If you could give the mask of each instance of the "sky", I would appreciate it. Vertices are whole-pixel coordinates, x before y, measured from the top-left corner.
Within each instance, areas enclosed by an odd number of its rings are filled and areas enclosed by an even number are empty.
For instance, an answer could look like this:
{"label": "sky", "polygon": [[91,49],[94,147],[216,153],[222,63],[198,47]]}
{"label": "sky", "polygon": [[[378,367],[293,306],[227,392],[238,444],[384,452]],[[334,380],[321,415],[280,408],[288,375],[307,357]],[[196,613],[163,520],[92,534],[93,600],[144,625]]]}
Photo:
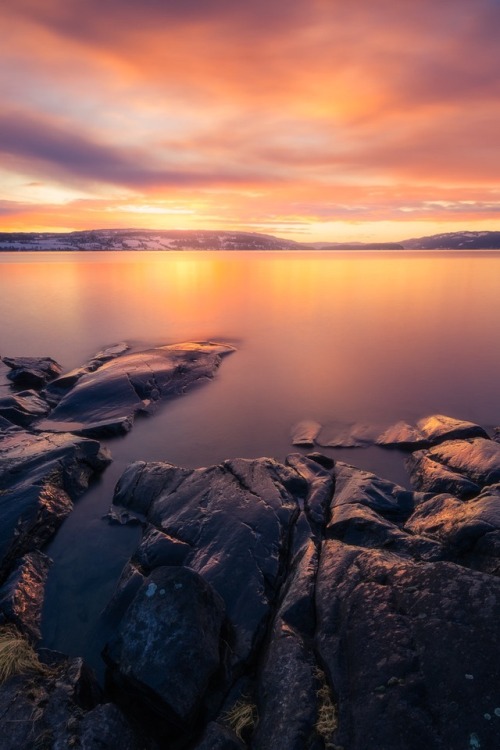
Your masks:
{"label": "sky", "polygon": [[90,228],[218,229],[263,232],[302,241],[392,241],[453,230],[500,230],[500,0],[163,0],[3,0],[0,6],[0,231],[66,231]]}

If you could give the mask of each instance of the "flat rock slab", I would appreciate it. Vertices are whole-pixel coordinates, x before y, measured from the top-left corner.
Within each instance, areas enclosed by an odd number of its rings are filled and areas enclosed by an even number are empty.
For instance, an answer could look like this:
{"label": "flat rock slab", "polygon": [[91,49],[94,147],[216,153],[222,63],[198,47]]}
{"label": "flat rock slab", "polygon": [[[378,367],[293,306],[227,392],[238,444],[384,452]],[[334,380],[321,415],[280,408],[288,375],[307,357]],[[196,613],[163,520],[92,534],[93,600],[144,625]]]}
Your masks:
{"label": "flat rock slab", "polygon": [[40,547],[47,542],[72,508],[72,503],[87,487],[91,476],[105,468],[110,462],[109,452],[96,441],[69,434],[32,434],[20,429],[0,434],[0,572],[15,558]]}
{"label": "flat rock slab", "polygon": [[109,360],[105,355],[93,359],[90,364],[53,382],[45,392],[46,397],[57,402],[49,417],[38,424],[38,428],[45,431],[70,431],[89,436],[96,436],[125,433],[131,428],[136,413],[150,411],[155,403],[164,398],[180,394],[195,382],[214,377],[222,356],[234,351],[233,347],[209,342],[164,346],[133,353],[119,352]]}
{"label": "flat rock slab", "polygon": [[0,416],[6,419],[13,424],[20,426],[26,427],[36,420],[48,414],[50,410],[49,404],[34,390],[27,390],[20,392],[6,395],[0,398]]}

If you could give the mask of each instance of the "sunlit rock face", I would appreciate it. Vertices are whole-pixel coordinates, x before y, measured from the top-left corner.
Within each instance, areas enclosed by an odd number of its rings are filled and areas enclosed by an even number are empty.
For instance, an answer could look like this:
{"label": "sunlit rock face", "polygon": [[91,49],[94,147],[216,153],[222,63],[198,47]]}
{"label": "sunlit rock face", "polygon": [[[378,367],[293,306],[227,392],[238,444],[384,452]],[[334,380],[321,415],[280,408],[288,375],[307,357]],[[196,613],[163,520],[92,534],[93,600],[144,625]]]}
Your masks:
{"label": "sunlit rock face", "polygon": [[[149,524],[142,544],[124,573],[118,599],[125,630],[151,583],[151,571],[194,569],[221,598],[225,607],[228,631],[218,642],[226,669],[217,671],[209,689],[195,698],[204,708],[198,718],[199,741],[194,743],[191,728],[180,731],[192,747],[205,750],[209,737],[224,747],[270,749],[340,747],[363,750],[368,746],[390,750],[455,747],[467,746],[473,733],[485,747],[494,748],[500,732],[494,721],[500,675],[500,654],[496,636],[500,611],[500,579],[495,575],[500,552],[498,532],[498,487],[491,487],[468,504],[454,497],[408,491],[376,476],[316,454],[292,454],[284,465],[269,459],[231,461],[204,469],[183,469],[169,464],[140,462],[128,468],[118,485],[114,501],[145,515]],[[148,701],[148,693],[138,694],[136,681],[128,682],[129,662],[114,649],[111,676],[124,696],[133,693],[138,706]],[[154,704],[159,720],[168,723],[172,708],[170,699]],[[197,621],[196,607],[183,615]],[[159,622],[150,622],[151,633],[156,633]],[[140,654],[135,660],[147,673]],[[150,629],[145,623],[143,637],[147,640]]]}
{"label": "sunlit rock face", "polygon": [[469,440],[452,440],[426,450],[413,453],[407,462],[411,477],[412,485],[417,489],[435,494],[445,492],[466,498],[478,494],[481,488],[500,481],[500,444],[492,439],[476,438]]}
{"label": "sunlit rock face", "polygon": [[179,395],[196,382],[213,377],[224,355],[235,350],[230,346],[208,343],[191,343],[160,347],[132,353],[108,350],[95,357],[84,367],[74,371],[53,382],[45,393],[46,398],[56,403],[48,418],[39,423],[39,428],[48,431],[70,431],[89,436],[96,436],[126,433],[131,427],[136,413],[150,411],[160,399]]}

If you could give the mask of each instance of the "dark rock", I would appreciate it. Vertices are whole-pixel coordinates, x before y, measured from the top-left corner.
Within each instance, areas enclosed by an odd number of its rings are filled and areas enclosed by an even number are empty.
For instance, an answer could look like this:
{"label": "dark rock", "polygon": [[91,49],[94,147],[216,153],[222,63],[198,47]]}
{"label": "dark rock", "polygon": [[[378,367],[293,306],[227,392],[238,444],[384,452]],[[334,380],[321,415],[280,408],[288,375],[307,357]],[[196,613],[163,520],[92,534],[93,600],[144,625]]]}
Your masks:
{"label": "dark rock", "polygon": [[0,398],[0,416],[19,426],[28,426],[35,420],[40,418],[48,413],[50,409],[48,403],[33,390],[29,390],[10,395]]}
{"label": "dark rock", "polygon": [[41,358],[19,357],[3,357],[2,360],[11,370],[7,377],[17,386],[39,389],[62,373],[62,368],[56,361],[49,357]]}
{"label": "dark rock", "polygon": [[72,508],[71,500],[76,498],[87,488],[90,477],[104,468],[110,461],[109,454],[98,442],[65,434],[33,434],[18,430],[0,434],[0,570],[15,558],[40,547],[48,541]]}
{"label": "dark rock", "polygon": [[314,445],[316,438],[321,431],[322,425],[316,421],[310,420],[303,420],[292,427],[292,444],[296,446],[301,446],[310,447]]}
{"label": "dark rock", "polygon": [[182,394],[191,384],[204,379],[213,378],[223,356],[235,350],[229,346],[208,342],[195,344],[191,343],[160,347],[141,352],[125,354],[101,363],[96,369],[70,374],[54,382],[46,392],[47,396],[59,401],[48,418],[40,423],[40,429],[57,432],[68,430],[89,436],[111,435],[127,432],[131,427],[136,413],[151,411],[154,404],[162,398]]}
{"label": "dark rock", "polygon": [[500,728],[495,722],[485,720],[485,714],[493,715],[497,706],[500,665],[496,633],[500,609],[500,580],[447,562],[414,563],[377,550],[364,550],[327,539],[322,550],[316,592],[318,623],[317,646],[338,700],[339,723],[333,742],[352,750],[365,750],[367,746],[392,750],[411,750],[471,747],[471,735],[477,736],[480,747],[494,749],[498,743]]}
{"label": "dark rock", "polygon": [[133,556],[133,562],[140,567],[143,571],[148,572],[157,567],[169,565],[181,565],[186,561],[187,557],[191,550],[191,546],[183,542],[164,533],[152,526],[148,526],[144,534],[140,544]]}
{"label": "dark rock", "polygon": [[176,727],[186,727],[199,712],[211,680],[220,667],[221,645],[220,639],[224,616],[224,603],[202,577],[188,568],[161,567],[154,570],[144,582],[126,613],[117,634],[106,647],[105,659],[112,668],[115,680],[128,686],[150,706]]}
{"label": "dark rock", "polygon": [[126,717],[118,707],[111,703],[99,705],[84,715],[78,728],[79,745],[75,745],[83,750],[145,750],[149,749],[154,750],[157,746],[153,741],[145,735],[144,731],[139,732],[131,726]]}
{"label": "dark rock", "polygon": [[12,622],[20,632],[27,636],[30,641],[38,641],[41,636],[40,629],[45,585],[50,563],[49,557],[39,552],[33,552],[24,556],[0,589],[0,622]]}
{"label": "dark rock", "polygon": [[[134,510],[146,513],[149,522],[166,534],[188,545],[191,549],[185,564],[202,575],[224,599],[228,617],[234,628],[235,659],[247,661],[263,635],[266,621],[271,611],[271,604],[278,590],[295,518],[299,514],[298,493],[305,497],[308,484],[295,472],[270,459],[243,460],[239,459],[204,469],[192,470],[180,469],[168,464],[136,464],[134,472],[130,467],[123,481],[119,483],[115,500]],[[142,498],[142,486],[146,492]]]}
{"label": "dark rock", "polygon": [[193,750],[245,750],[246,744],[236,736],[236,734],[222,724],[213,721],[208,723],[200,741],[193,746]]}
{"label": "dark rock", "polygon": [[477,494],[483,486],[493,484],[500,481],[500,444],[490,439],[477,438],[469,440],[455,440],[443,443],[428,450],[414,453],[407,461],[411,476],[412,485],[418,489],[435,493],[447,493],[466,498]]}

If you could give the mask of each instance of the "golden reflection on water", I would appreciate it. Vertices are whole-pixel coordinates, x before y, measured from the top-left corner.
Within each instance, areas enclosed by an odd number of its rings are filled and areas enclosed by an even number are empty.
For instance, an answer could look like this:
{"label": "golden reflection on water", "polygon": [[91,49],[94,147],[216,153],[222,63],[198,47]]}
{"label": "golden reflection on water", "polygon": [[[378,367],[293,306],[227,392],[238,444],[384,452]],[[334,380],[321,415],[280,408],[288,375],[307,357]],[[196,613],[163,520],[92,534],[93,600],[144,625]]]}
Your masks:
{"label": "golden reflection on water", "polygon": [[447,411],[462,418],[500,420],[496,379],[500,358],[495,342],[500,311],[499,257],[495,254],[347,253],[174,252],[170,253],[128,253],[46,254],[28,259],[0,259],[0,315],[10,326],[2,332],[2,354],[52,355],[67,367],[75,366],[102,347],[124,339],[154,343],[217,338],[236,342],[240,350],[223,385],[227,402],[238,401],[240,417],[269,420],[266,410],[279,410],[284,419],[304,418],[353,420],[362,419],[410,419],[432,411]]}

